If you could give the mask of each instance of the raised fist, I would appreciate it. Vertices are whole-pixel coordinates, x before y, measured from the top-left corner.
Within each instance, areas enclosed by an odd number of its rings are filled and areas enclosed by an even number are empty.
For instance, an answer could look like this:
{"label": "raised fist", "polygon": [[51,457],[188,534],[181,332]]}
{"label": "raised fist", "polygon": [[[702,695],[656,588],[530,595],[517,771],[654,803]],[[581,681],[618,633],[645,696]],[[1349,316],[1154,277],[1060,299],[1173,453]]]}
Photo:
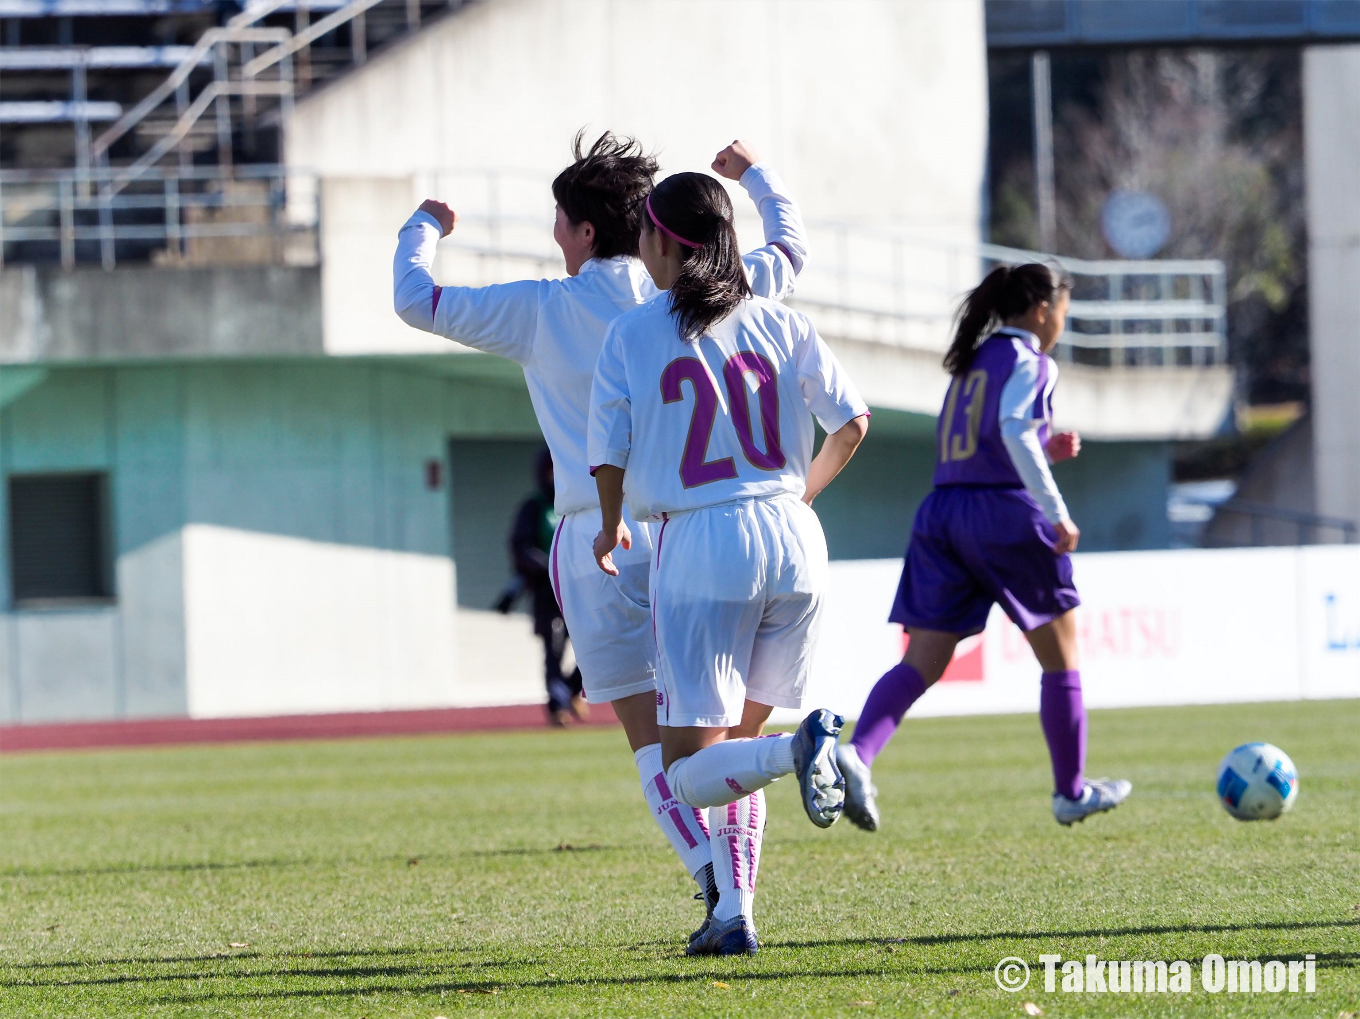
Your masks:
{"label": "raised fist", "polygon": [[448,236],[456,226],[458,219],[457,213],[446,203],[432,199],[427,199],[420,204],[419,211],[425,212],[433,216],[440,223],[442,237]]}
{"label": "raised fist", "polygon": [[736,181],[740,179],[747,169],[759,161],[759,155],[738,138],[730,145],[718,153],[712,164],[712,169],[723,177]]}

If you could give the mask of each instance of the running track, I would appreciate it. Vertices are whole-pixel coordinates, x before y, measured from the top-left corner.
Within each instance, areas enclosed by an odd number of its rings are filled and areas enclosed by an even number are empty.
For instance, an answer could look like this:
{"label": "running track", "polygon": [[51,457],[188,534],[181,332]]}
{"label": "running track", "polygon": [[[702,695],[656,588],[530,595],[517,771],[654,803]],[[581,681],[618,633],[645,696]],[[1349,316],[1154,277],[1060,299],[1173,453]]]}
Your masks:
{"label": "running track", "polygon": [[[323,739],[548,728],[543,705],[508,706],[214,719],[165,718],[136,720],[0,726],[0,753],[41,750],[278,740]],[[617,724],[609,704],[591,706],[590,726]]]}

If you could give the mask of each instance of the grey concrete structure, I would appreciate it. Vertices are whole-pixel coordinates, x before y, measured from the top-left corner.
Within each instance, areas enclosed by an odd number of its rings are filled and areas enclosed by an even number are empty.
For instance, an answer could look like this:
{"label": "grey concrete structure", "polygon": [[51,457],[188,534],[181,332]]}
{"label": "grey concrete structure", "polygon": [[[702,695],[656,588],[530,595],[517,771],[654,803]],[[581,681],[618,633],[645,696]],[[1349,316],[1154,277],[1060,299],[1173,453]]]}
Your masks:
{"label": "grey concrete structure", "polygon": [[1360,46],[1310,47],[1304,57],[1305,162],[1308,207],[1310,328],[1316,512],[1360,521],[1360,348],[1356,333],[1360,318]]}
{"label": "grey concrete structure", "polygon": [[14,363],[258,355],[279,356],[322,353],[320,270],[279,266],[222,266],[183,268],[130,267],[111,272],[86,267],[64,270],[54,266],[25,265],[0,270],[0,362]]}

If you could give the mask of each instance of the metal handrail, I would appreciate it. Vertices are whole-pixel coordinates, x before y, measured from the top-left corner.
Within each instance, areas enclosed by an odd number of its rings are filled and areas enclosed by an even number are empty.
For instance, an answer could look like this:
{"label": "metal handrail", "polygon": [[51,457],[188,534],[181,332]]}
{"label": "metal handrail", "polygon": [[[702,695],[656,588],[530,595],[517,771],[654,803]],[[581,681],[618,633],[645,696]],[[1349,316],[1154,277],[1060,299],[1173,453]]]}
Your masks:
{"label": "metal handrail", "polygon": [[286,39],[291,33],[281,28],[229,27],[207,29],[178,66],[166,79],[112,125],[95,138],[91,149],[95,160],[105,160],[109,148],[138,124],[150,113],[173,96],[176,91],[202,63],[209,51],[221,44],[258,42],[267,44]]}
{"label": "metal handrail", "polygon": [[288,81],[265,82],[214,81],[209,83],[195,100],[178,119],[175,125],[145,153],[128,166],[117,169],[106,186],[116,192],[156,163],[184,138],[213,102],[224,96],[271,96],[284,97],[292,95],[292,83]]}
{"label": "metal handrail", "polygon": [[[976,283],[990,263],[1053,262],[1078,278],[1078,290],[1071,305],[1068,329],[1054,354],[1061,359],[1119,367],[1182,364],[1196,366],[1227,361],[1225,265],[1216,260],[1084,260],[996,245],[943,240],[878,226],[808,219],[807,226],[813,242],[813,255],[790,302],[796,306],[841,316],[836,325],[867,341],[943,350],[953,309],[964,291]],[[427,173],[427,187],[453,182],[473,208],[459,208],[464,228],[443,243],[447,248],[480,258],[503,258],[539,266],[561,264],[543,233],[517,229],[544,220],[546,215],[525,215],[523,204],[517,211],[502,211],[502,194],[513,177],[516,185],[540,184],[535,174],[464,170]],[[503,236],[516,234],[515,252],[507,249]],[[742,225],[755,225],[750,214],[739,215]],[[541,182],[541,194],[549,194],[545,180]]]}
{"label": "metal handrail", "polygon": [[[257,27],[255,23],[284,6],[283,0],[272,0],[231,18],[224,27],[207,29],[167,78],[95,139],[92,147],[93,161],[107,166],[109,148],[143,122],[155,110],[175,96],[179,110],[174,127],[128,167],[123,176],[105,185],[116,191],[161,159],[185,138],[194,125],[215,103],[218,112],[219,164],[229,165],[231,128],[231,97],[244,97],[248,102],[258,97],[277,97],[284,105],[281,118],[286,121],[295,89],[291,56],[337,28],[360,17],[384,0],[353,0],[296,34],[283,27]],[[191,104],[187,99],[187,87],[191,74],[206,62],[213,64],[213,79]],[[260,73],[278,67],[277,80],[257,81]],[[254,56],[255,45],[270,47]],[[232,50],[238,51],[237,63],[233,65]]]}
{"label": "metal handrail", "polygon": [[[210,167],[151,167],[125,190],[115,192],[109,185],[119,180],[120,168],[96,168],[84,174],[50,171],[0,171],[0,265],[4,264],[5,244],[56,244],[63,267],[72,268],[82,256],[76,245],[97,241],[99,262],[113,269],[132,243],[132,256],[141,262],[160,249],[173,259],[212,257],[213,251],[194,251],[193,241],[220,238],[262,238],[271,241],[267,261],[315,265],[319,260],[319,209],[315,175],[277,166],[244,166],[232,171]],[[95,184],[95,194],[80,190],[80,183]],[[148,248],[147,242],[164,241],[163,249]],[[263,257],[258,249],[251,249],[250,261]],[[227,252],[226,258],[240,257],[240,252]],[[16,211],[23,219],[12,223]],[[299,200],[308,194],[310,203]]]}
{"label": "metal handrail", "polygon": [[1360,526],[1355,521],[1244,500],[1230,499],[1216,505],[1216,513],[1236,513],[1251,518],[1252,544],[1259,545],[1265,543],[1261,523],[1265,520],[1276,520],[1298,526],[1298,545],[1307,544],[1312,531],[1320,529],[1340,530],[1344,537],[1344,543],[1354,543],[1360,533]]}
{"label": "metal handrail", "polygon": [[[0,259],[4,241],[60,241],[63,265],[77,260],[76,243],[98,239],[102,263],[111,268],[120,257],[119,242],[159,238],[163,220],[167,246],[194,237],[279,232],[274,224],[184,223],[184,210],[199,205],[232,207],[225,182],[268,178],[272,204],[294,210],[286,189],[302,181],[312,205],[306,230],[317,224],[315,175],[281,167],[167,167],[154,166],[157,155],[169,150],[199,111],[192,108],[138,165],[80,172],[0,171]],[[940,352],[947,340],[952,309],[962,291],[975,283],[990,262],[1042,259],[1035,253],[996,246],[927,239],[844,223],[808,220],[814,255],[790,303],[828,317],[825,326],[841,338]],[[1075,299],[1058,356],[1100,366],[1208,365],[1224,358],[1223,264],[1205,260],[1131,263],[1064,261],[1074,273],[1102,272],[1081,282],[1108,286],[1110,299]],[[462,207],[459,232],[443,242],[445,249],[485,261],[519,263],[521,267],[486,265],[485,282],[499,281],[508,271],[560,274],[561,257],[548,239],[546,199],[542,211],[535,204],[539,181],[535,174],[447,171],[474,185],[459,187],[466,198],[477,199],[476,183],[485,185],[485,196]],[[14,209],[49,217],[47,221],[9,224]],[[1121,293],[1128,280],[1147,277],[1132,296]],[[198,103],[205,111],[217,94],[208,88]],[[512,190],[520,199],[508,210],[501,207]],[[82,182],[97,188],[97,199],[81,191]],[[46,189],[35,202],[31,193],[37,184]],[[217,187],[223,194],[203,195],[204,187]],[[438,193],[438,180],[421,182]],[[148,257],[144,250],[134,249],[133,257]],[[139,187],[122,194],[135,181]]]}
{"label": "metal handrail", "polygon": [[317,39],[375,6],[383,0],[353,0],[355,1],[327,16],[273,49],[259,55],[243,65],[242,70],[243,76],[249,78],[285,59]]}

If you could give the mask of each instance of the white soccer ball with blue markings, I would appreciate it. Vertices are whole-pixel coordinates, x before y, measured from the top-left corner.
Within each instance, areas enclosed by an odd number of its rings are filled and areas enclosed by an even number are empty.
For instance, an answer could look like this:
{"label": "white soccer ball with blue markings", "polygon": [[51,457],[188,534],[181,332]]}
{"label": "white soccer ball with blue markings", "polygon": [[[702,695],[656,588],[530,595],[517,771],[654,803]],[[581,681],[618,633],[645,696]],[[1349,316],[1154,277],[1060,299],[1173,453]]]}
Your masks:
{"label": "white soccer ball with blue markings", "polygon": [[1235,747],[1222,761],[1219,767],[1216,788],[1220,802],[1231,815],[1240,820],[1275,819],[1291,808],[1298,796],[1298,775],[1292,760],[1280,749],[1268,743],[1254,742]]}

